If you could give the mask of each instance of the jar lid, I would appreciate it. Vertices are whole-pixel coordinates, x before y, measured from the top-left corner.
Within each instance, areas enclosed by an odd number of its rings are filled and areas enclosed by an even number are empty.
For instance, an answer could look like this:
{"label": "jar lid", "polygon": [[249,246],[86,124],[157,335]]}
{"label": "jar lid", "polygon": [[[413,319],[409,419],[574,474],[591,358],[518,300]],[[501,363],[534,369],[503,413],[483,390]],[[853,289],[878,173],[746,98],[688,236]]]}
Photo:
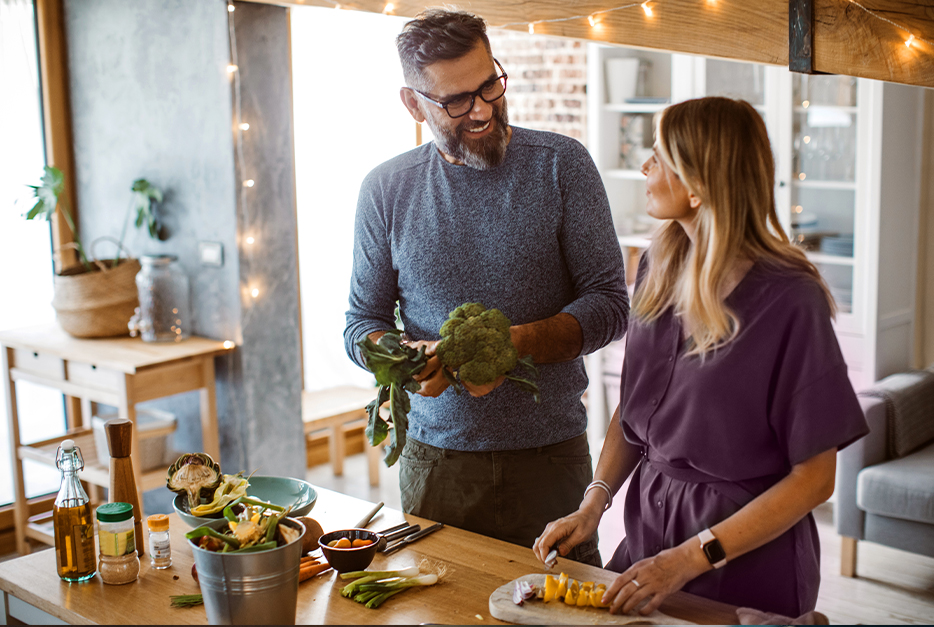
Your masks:
{"label": "jar lid", "polygon": [[96,516],[99,521],[104,522],[121,522],[133,518],[133,507],[130,503],[116,502],[101,505],[96,511]]}
{"label": "jar lid", "polygon": [[154,514],[147,517],[147,523],[150,530],[159,532],[164,531],[168,531],[169,527],[169,519],[167,515],[163,514]]}
{"label": "jar lid", "polygon": [[140,256],[140,260],[143,265],[167,265],[177,260],[179,258],[175,255],[144,255]]}

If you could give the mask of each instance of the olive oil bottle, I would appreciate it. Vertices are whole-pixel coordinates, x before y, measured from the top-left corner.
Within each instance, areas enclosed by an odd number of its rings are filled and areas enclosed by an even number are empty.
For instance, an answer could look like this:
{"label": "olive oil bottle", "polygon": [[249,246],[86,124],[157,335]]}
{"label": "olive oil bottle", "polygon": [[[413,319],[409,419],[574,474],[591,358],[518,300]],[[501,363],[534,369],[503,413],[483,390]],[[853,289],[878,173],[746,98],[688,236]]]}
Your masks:
{"label": "olive oil bottle", "polygon": [[65,440],[59,448],[56,457],[56,465],[62,472],[62,483],[54,504],[53,517],[57,571],[59,576],[65,581],[74,582],[86,581],[96,575],[96,563],[93,521],[89,499],[77,476],[78,471],[84,468],[84,461],[80,451],[71,440]]}

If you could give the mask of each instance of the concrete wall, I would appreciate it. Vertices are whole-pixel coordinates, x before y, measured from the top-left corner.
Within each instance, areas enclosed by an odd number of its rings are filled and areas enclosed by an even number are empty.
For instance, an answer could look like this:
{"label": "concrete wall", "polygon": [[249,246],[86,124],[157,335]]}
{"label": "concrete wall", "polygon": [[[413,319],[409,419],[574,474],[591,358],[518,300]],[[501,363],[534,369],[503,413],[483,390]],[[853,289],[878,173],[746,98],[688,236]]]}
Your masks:
{"label": "concrete wall", "polygon": [[[239,349],[217,360],[220,436],[223,470],[299,476],[304,475],[304,446],[300,414],[301,373],[291,129],[288,15],[282,7],[237,4],[237,51],[242,80],[243,117],[252,127],[243,137],[243,164],[239,164],[235,135],[235,92],[226,68],[230,60],[227,7],[224,0],[65,0],[80,231],[86,244],[101,236],[119,236],[129,202],[131,182],[142,176],[166,192],[162,207],[168,238],[160,243],[131,227],[124,242],[133,254],[175,253],[191,279],[194,333],[207,337],[236,340]],[[201,450],[197,395],[181,395],[157,404],[179,415],[175,446],[181,450]],[[222,243],[225,263],[219,269],[199,264],[198,246],[203,241]],[[258,184],[248,191],[241,186],[240,169]],[[113,246],[104,242],[96,250],[101,257],[113,254]],[[257,238],[258,246],[240,246],[247,232]],[[261,296],[252,299],[247,288],[257,284]]]}

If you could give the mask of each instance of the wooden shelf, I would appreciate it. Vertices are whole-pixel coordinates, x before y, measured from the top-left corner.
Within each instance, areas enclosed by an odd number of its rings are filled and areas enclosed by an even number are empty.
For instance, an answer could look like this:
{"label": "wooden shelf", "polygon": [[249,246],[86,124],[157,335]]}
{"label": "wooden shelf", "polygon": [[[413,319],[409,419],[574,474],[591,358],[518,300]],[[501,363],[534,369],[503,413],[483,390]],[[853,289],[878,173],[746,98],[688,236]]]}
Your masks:
{"label": "wooden shelf", "polygon": [[[90,428],[80,428],[50,439],[28,445],[21,445],[17,451],[20,459],[34,461],[54,468],[57,450],[63,439],[72,439],[80,450],[85,462],[85,468],[78,475],[81,480],[94,485],[109,487],[109,466],[98,463],[97,448],[95,444],[93,432]],[[155,469],[143,472],[140,482],[144,491],[162,487],[165,483],[165,469],[160,467]],[[146,434],[154,438],[157,433]]]}
{"label": "wooden shelf", "polygon": [[632,234],[628,235],[622,235],[617,237],[621,247],[646,248],[650,245],[650,240],[645,234]]}
{"label": "wooden shelf", "polygon": [[812,263],[847,266],[854,266],[855,262],[853,256],[845,256],[833,255],[825,253],[815,252],[809,252],[805,254]]}
{"label": "wooden shelf", "polygon": [[622,113],[647,114],[653,114],[664,109],[670,105],[670,103],[641,103],[605,104],[604,109],[611,112]]}
{"label": "wooden shelf", "polygon": [[808,179],[800,180],[796,176],[792,178],[792,185],[800,189],[835,190],[852,191],[856,191],[856,183],[852,181],[815,180]]}

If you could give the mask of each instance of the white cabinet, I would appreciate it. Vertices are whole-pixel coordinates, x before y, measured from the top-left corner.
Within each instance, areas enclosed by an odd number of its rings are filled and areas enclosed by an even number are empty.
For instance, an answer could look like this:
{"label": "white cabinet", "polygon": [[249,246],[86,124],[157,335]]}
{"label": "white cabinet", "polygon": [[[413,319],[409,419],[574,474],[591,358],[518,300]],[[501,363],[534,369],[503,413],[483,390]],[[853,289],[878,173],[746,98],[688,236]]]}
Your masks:
{"label": "white cabinet", "polygon": [[[645,183],[638,167],[652,149],[653,115],[669,103],[711,94],[742,98],[754,105],[766,122],[776,160],[776,204],[781,223],[790,237],[804,246],[829,285],[839,307],[835,327],[854,385],[858,390],[891,373],[911,367],[917,258],[923,89],[843,76],[812,76],[790,73],[786,68],[590,44],[588,48],[588,147],[604,179],[619,240],[630,266],[638,259],[638,251],[646,247],[657,222],[645,214]],[[588,359],[591,387],[588,391],[590,415],[602,425],[617,403],[621,350],[614,346]],[[642,77],[632,97],[623,102],[608,102],[606,60],[619,57],[641,59]]]}

